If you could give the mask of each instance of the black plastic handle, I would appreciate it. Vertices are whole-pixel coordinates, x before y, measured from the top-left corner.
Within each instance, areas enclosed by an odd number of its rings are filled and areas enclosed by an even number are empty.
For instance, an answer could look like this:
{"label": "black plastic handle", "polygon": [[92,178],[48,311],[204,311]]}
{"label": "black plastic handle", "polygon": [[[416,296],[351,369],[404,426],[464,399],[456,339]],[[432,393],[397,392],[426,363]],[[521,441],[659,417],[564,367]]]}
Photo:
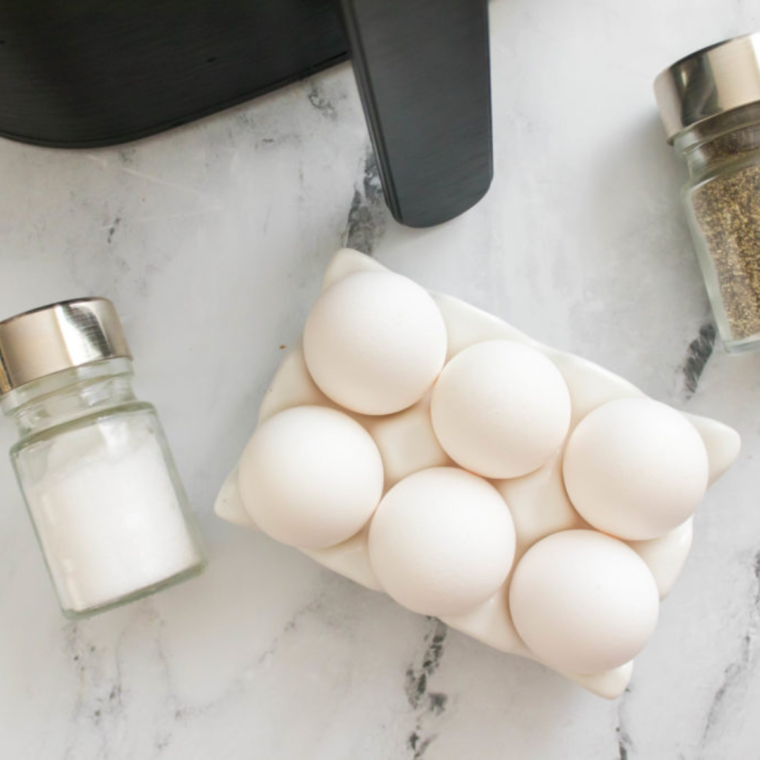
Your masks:
{"label": "black plastic handle", "polygon": [[447,221],[472,207],[488,191],[493,173],[488,22],[487,0],[340,0],[355,72],[379,166],[387,202],[396,220],[412,227],[427,227]]}

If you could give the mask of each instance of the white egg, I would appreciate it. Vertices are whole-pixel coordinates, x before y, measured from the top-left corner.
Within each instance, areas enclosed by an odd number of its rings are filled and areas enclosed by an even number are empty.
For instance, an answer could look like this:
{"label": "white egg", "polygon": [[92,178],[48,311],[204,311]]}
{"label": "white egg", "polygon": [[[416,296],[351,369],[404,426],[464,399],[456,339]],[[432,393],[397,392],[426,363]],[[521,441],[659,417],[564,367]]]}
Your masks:
{"label": "white egg", "polygon": [[570,396],[562,375],[553,363],[536,349],[513,341],[495,340],[475,344],[458,354],[447,364],[436,383],[432,396],[431,413],[435,432],[444,450],[460,466],[489,478],[515,478],[536,470],[556,452],[567,434],[571,413]]}
{"label": "white egg", "polygon": [[655,580],[641,557],[621,541],[591,530],[573,530],[552,534],[537,543],[517,562],[510,585],[510,609],[515,627],[530,650],[549,666],[569,674],[598,673],[623,665],[639,653],[653,633],[659,613],[659,597]]}
{"label": "white egg", "polygon": [[369,541],[370,563],[383,589],[400,604],[418,613],[436,616],[461,614],[491,597],[505,581],[513,562],[515,546],[514,525],[506,503],[496,490],[485,480],[456,468],[441,467],[420,471],[399,482],[384,497],[370,524]]}
{"label": "white egg", "polygon": [[371,517],[382,495],[384,477],[381,456],[371,436],[353,419],[338,411],[318,406],[303,406],[286,410],[273,416],[258,428],[245,448],[239,466],[238,483],[242,500],[248,513],[259,528],[282,543],[303,548],[322,548],[340,543],[357,533]]}
{"label": "white egg", "polygon": [[445,361],[447,342],[446,327],[439,309],[429,294],[421,287],[409,279],[391,272],[361,272],[340,280],[323,293],[308,316],[304,332],[303,345],[307,367],[317,386],[334,402],[354,412],[371,415],[383,415],[398,412],[419,401],[435,381]]}
{"label": "white egg", "polygon": [[628,540],[650,539],[672,530],[691,516],[706,491],[709,470],[708,457],[702,438],[694,427],[682,414],[666,405],[647,398],[628,398],[608,402],[588,414],[573,431],[567,444],[563,466],[565,485],[572,504],[586,521],[600,530]]}

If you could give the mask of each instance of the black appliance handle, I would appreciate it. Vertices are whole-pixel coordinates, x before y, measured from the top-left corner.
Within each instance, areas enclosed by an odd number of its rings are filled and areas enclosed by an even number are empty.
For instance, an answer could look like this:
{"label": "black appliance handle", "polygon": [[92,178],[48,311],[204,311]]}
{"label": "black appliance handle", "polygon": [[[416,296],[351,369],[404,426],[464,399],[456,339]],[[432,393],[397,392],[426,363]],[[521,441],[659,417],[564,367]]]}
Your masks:
{"label": "black appliance handle", "polygon": [[426,227],[445,222],[472,207],[487,191],[493,175],[488,21],[487,0],[339,0],[351,51],[354,69],[380,171],[387,202],[396,220],[411,227]]}

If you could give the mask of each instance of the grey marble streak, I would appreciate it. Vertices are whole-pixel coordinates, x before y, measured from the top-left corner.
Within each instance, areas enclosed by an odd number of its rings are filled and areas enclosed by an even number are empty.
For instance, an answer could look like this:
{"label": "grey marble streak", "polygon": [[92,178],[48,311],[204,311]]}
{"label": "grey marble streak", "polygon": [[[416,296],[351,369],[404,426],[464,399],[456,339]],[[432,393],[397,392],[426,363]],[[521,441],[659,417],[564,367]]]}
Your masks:
{"label": "grey marble streak", "polygon": [[371,255],[382,238],[390,214],[385,204],[379,173],[379,166],[372,148],[368,146],[363,167],[363,176],[355,191],[348,214],[345,233],[343,237],[343,245]]}
{"label": "grey marble streak", "polygon": [[[757,463],[760,456],[760,354],[729,357],[710,331],[712,320],[677,196],[684,174],[657,124],[651,91],[653,74],[681,55],[723,37],[760,27],[758,11],[752,4],[709,0],[683,4],[495,0],[491,3],[496,177],[484,202],[455,221],[427,231],[397,226],[385,208],[350,67],[345,65],[269,97],[131,146],[84,152],[53,151],[0,142],[0,310],[3,316],[50,301],[95,293],[113,297],[120,310],[135,354],[139,393],[158,405],[208,544],[212,564],[205,576],[140,603],[74,625],[61,619],[8,463],[0,456],[0,758],[49,760],[276,760],[521,758],[527,760],[748,760],[760,758],[759,567],[760,515],[757,505]],[[543,341],[586,356],[629,378],[655,397],[736,426],[745,446],[733,473],[713,488],[698,513],[692,557],[662,612],[657,632],[639,659],[630,689],[614,704],[598,699],[532,662],[506,656],[321,569],[298,553],[219,521],[210,513],[214,495],[252,430],[261,397],[285,347],[295,343],[329,257],[341,245],[352,244],[433,289],[460,296],[499,315]],[[13,431],[0,424],[0,449],[10,446]]]}
{"label": "grey marble streak", "polygon": [[406,671],[405,688],[409,705],[417,712],[417,720],[413,730],[407,738],[407,748],[412,751],[414,760],[418,760],[426,755],[437,735],[428,731],[430,719],[443,714],[448,707],[449,697],[446,693],[431,691],[431,679],[439,668],[443,657],[448,630],[445,624],[433,618],[428,618],[429,627],[424,639],[425,646],[418,663],[410,665]]}
{"label": "grey marble streak", "polygon": [[701,326],[698,335],[689,345],[682,369],[685,397],[689,398],[696,392],[701,377],[712,355],[717,337],[717,328],[713,321],[709,321]]}

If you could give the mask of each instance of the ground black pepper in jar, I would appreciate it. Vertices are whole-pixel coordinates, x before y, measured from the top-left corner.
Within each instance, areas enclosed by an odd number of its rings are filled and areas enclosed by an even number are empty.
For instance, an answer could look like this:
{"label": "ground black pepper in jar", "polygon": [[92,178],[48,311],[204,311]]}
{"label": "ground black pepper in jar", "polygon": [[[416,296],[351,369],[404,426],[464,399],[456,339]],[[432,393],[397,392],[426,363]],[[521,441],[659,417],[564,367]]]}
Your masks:
{"label": "ground black pepper in jar", "polygon": [[760,33],[726,41],[699,51],[679,61],[659,75],[655,83],[655,93],[669,140],[687,161],[690,180],[684,189],[684,199],[691,231],[720,333],[727,348],[736,351],[760,346]]}

